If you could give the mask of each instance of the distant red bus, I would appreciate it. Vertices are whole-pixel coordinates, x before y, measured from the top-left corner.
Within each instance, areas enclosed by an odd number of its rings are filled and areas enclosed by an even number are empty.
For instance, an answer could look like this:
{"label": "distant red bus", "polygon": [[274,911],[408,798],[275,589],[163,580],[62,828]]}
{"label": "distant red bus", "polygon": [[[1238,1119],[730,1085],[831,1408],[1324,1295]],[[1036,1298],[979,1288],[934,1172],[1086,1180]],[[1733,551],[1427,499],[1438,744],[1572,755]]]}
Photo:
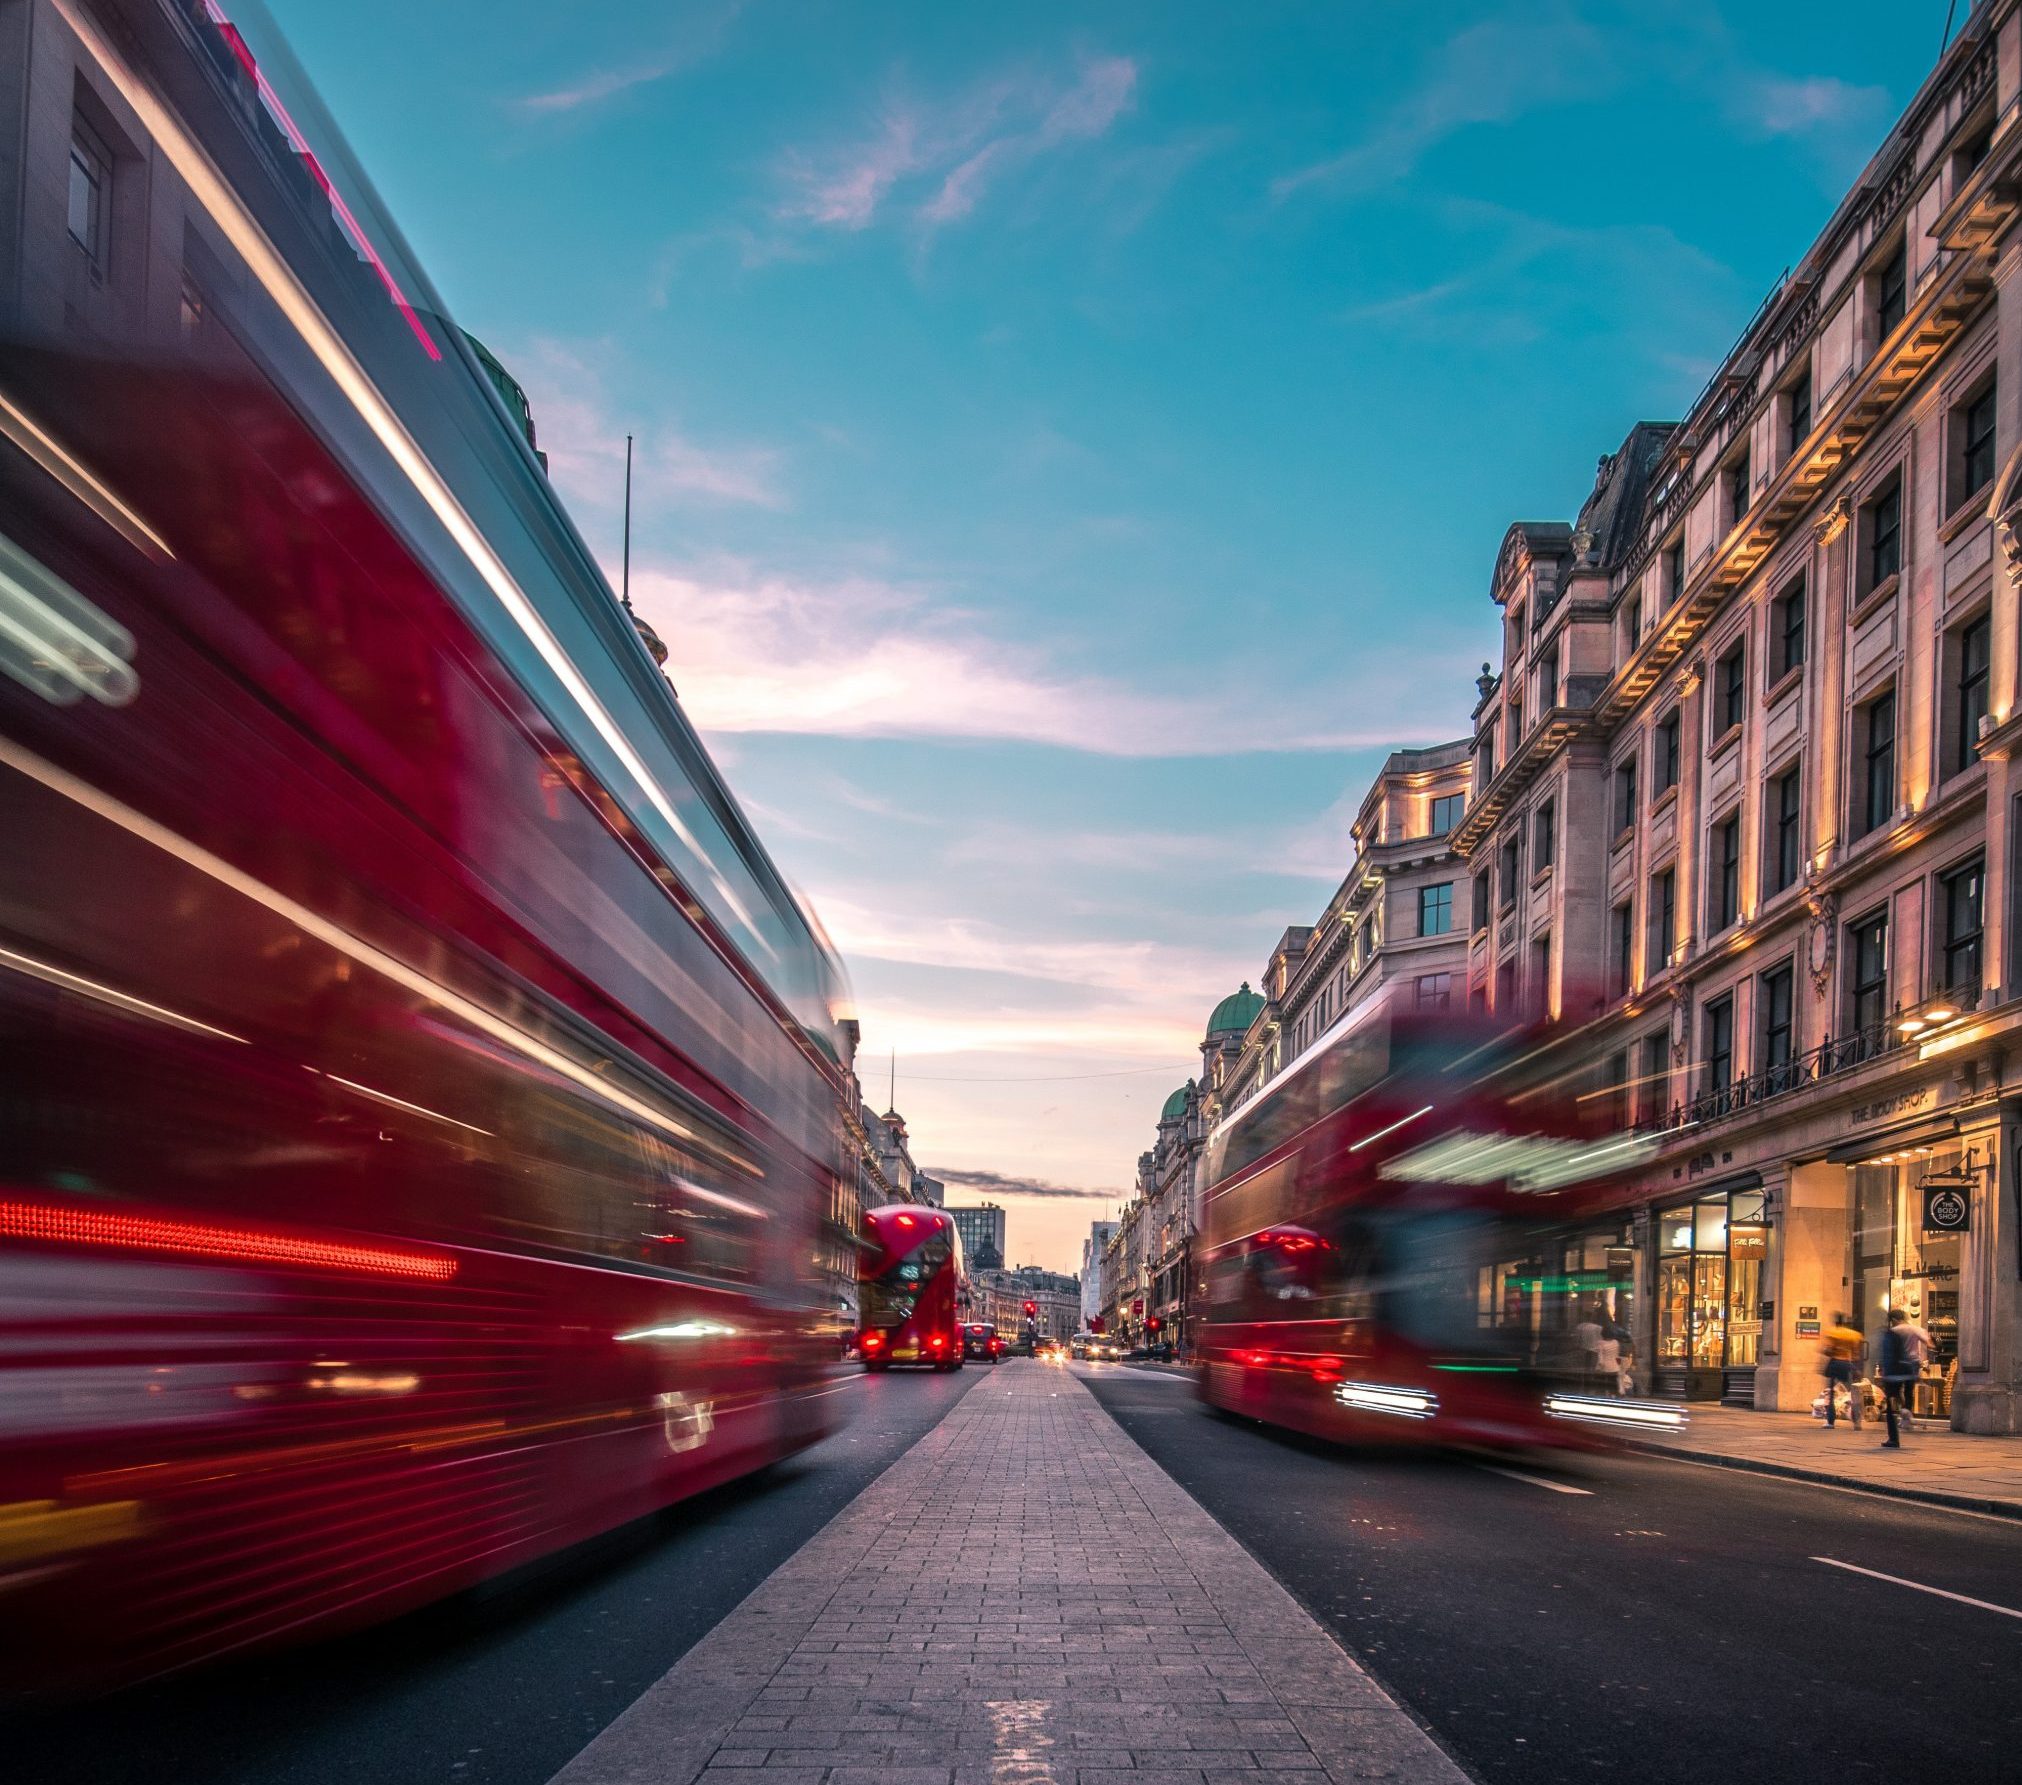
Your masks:
{"label": "distant red bus", "polygon": [[[1584,1446],[1599,1432],[1678,1420],[1676,1411],[1628,1401],[1581,1369],[1573,1336],[1580,1322],[1599,1327],[1627,1315],[1618,1299],[1617,1286],[1564,1271],[1565,1236],[1605,1207],[1618,1173],[1649,1144],[1636,1136],[1611,1135],[1574,1097],[1536,1094],[1542,1038],[1370,1004],[1255,1097],[1238,1106],[1211,1136],[1203,1233],[1207,1302],[1201,1324],[1202,1394],[1213,1405],[1337,1441]],[[1632,1274],[1623,1266],[1618,1298],[1632,1294]]]}
{"label": "distant red bus", "polygon": [[868,1370],[882,1370],[894,1363],[924,1364],[939,1370],[959,1369],[963,1361],[962,1326],[967,1314],[969,1295],[960,1237],[950,1217],[938,1210],[912,1205],[893,1205],[865,1211],[861,1273],[859,1351]]}

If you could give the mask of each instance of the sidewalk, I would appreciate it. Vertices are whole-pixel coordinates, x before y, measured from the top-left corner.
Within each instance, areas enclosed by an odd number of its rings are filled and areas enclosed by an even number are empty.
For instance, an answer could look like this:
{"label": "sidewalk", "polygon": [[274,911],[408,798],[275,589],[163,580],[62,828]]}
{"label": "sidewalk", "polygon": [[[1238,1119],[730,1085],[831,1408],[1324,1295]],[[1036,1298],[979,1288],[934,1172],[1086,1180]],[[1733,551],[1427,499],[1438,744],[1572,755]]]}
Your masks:
{"label": "sidewalk", "polygon": [[2022,1518],[2022,1437],[1970,1436],[1921,1420],[1896,1451],[1880,1448],[1883,1429],[1879,1421],[1867,1421],[1856,1433],[1843,1418],[1831,1431],[1809,1414],[1763,1412],[1693,1403],[1688,1427],[1674,1438],[1653,1432],[1634,1447],[1650,1451],[1678,1452],[1727,1467],[1861,1488],[1902,1498]]}
{"label": "sidewalk", "polygon": [[1415,1785],[1461,1785],[1463,1774],[1256,1562],[1128,1438],[1066,1369],[1022,1362],[984,1375],[943,1421],[774,1574],[564,1770],[552,1785],[1171,1785],[1328,1785],[1379,1778]]}

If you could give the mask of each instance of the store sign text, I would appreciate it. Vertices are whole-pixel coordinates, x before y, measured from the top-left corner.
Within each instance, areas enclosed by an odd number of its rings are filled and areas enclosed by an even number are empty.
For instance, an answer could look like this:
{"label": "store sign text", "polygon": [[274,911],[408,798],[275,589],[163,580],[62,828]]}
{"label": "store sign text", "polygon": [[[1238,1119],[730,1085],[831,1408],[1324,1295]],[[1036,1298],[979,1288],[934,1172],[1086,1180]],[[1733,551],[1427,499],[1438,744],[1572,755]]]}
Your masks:
{"label": "store sign text", "polygon": [[1859,1126],[1901,1115],[1920,1113],[1934,1106],[1936,1098],[1936,1086],[1928,1086],[1876,1099],[1869,1103],[1856,1106],[1850,1112],[1850,1125]]}

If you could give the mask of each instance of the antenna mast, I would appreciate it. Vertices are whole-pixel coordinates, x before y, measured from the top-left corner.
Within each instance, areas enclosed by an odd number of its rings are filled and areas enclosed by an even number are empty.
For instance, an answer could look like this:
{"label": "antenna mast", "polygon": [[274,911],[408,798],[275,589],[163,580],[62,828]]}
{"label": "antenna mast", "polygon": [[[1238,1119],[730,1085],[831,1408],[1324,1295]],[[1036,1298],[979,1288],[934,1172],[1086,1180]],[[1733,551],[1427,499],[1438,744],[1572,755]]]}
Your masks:
{"label": "antenna mast", "polygon": [[621,596],[621,602],[629,611],[629,570],[632,497],[633,434],[627,433],[626,441]]}

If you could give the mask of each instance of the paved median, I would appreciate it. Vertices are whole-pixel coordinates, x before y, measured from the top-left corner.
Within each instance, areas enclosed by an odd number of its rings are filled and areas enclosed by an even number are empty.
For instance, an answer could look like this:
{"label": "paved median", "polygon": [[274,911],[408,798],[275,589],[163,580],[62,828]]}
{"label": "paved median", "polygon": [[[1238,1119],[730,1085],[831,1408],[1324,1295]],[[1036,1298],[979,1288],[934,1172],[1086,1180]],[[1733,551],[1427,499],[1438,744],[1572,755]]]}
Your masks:
{"label": "paved median", "polygon": [[1129,1439],[1067,1370],[1024,1363],[989,1375],[937,1426],[763,1584],[564,1770],[553,1785],[683,1785],[761,1780],[801,1785],[1278,1785],[1376,1779],[1457,1785],[1462,1773],[1268,1573]]}

